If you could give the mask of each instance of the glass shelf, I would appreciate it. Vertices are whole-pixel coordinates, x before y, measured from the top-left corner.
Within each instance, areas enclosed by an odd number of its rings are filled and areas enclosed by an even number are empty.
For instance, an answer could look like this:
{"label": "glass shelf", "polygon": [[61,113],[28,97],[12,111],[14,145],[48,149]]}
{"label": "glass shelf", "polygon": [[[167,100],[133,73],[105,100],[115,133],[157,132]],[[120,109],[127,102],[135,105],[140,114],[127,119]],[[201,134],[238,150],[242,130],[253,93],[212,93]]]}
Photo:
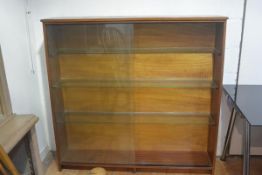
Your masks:
{"label": "glass shelf", "polygon": [[151,53],[149,54],[156,53],[218,53],[218,50],[214,48],[210,47],[161,47],[159,48],[58,48],[58,51],[56,51],[60,54],[104,54],[111,54],[109,53],[115,54],[119,53],[120,54],[125,53],[123,54],[130,53]]}
{"label": "glass shelf", "polygon": [[57,123],[63,123],[86,124],[113,124],[111,125],[118,124],[161,124],[165,125],[184,124],[195,124],[212,125],[215,123],[212,115],[208,113],[204,112],[75,112],[71,111],[71,112],[68,111],[61,114],[60,121],[58,119]]}
{"label": "glass shelf", "polygon": [[217,86],[214,81],[210,80],[190,79],[186,80],[184,79],[178,80],[180,79],[174,80],[96,80],[76,79],[65,79],[67,80],[62,80],[58,83],[53,83],[55,84],[51,87],[53,88],[68,87],[148,87],[169,88],[217,88]]}

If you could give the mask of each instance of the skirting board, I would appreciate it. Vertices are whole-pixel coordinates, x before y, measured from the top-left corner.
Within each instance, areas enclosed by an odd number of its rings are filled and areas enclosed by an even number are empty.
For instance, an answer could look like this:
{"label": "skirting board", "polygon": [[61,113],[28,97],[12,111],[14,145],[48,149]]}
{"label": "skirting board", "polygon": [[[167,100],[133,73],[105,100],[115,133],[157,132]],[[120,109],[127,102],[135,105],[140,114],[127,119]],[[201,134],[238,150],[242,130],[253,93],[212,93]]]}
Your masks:
{"label": "skirting board", "polygon": [[43,162],[48,155],[48,154],[50,151],[49,147],[47,145],[46,147],[43,147],[45,148],[40,151],[40,158],[42,162]]}

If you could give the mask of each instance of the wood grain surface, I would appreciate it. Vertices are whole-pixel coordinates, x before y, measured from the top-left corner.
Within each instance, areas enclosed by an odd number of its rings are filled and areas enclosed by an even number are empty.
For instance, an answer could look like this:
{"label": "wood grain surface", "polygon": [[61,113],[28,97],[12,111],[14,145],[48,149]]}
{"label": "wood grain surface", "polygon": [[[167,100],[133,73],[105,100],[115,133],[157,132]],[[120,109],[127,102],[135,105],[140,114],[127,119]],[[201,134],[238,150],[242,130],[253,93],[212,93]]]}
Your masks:
{"label": "wood grain surface", "polygon": [[[158,169],[174,169],[180,172],[205,172],[214,173],[217,134],[223,66],[225,17],[203,18],[136,18],[102,19],[56,19],[42,20],[45,28],[45,37],[47,52],[47,58],[52,105],[58,154],[59,168],[86,168],[99,164],[113,168],[144,168],[149,170]],[[162,164],[166,168],[150,166],[150,164]],[[210,124],[210,116],[214,116],[212,122]]]}
{"label": "wood grain surface", "polygon": [[154,79],[158,80],[165,79],[169,80],[176,79],[204,79],[211,80],[213,71],[212,54],[210,53],[189,53],[185,54],[181,53],[157,53],[153,54],[149,53],[147,54],[63,54],[59,56],[61,79],[65,80],[69,79],[104,80],[140,80]]}

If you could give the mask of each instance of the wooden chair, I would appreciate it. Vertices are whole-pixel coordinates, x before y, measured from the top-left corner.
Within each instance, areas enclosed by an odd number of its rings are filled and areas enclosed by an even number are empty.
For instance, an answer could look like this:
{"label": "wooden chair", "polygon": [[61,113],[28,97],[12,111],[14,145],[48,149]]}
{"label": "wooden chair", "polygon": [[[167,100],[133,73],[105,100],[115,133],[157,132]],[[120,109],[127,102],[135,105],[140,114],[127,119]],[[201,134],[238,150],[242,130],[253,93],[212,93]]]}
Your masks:
{"label": "wooden chair", "polygon": [[[12,162],[8,155],[5,151],[1,145],[0,146],[0,173],[2,173],[4,175],[9,175],[11,173],[11,175],[20,175],[20,174]],[[8,173],[9,171],[10,173]]]}

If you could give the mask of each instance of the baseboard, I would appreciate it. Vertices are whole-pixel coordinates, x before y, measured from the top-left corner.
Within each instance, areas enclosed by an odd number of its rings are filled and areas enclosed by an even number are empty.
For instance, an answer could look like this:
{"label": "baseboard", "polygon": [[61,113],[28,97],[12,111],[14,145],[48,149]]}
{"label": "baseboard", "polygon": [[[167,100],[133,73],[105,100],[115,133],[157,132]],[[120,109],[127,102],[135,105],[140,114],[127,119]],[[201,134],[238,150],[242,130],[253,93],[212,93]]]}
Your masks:
{"label": "baseboard", "polygon": [[40,151],[40,157],[41,161],[44,161],[48,154],[50,150],[48,146],[45,147],[45,148]]}
{"label": "baseboard", "polygon": [[47,146],[47,149],[42,149],[44,150],[40,153],[41,155],[42,163],[43,167],[43,171],[46,172],[48,168],[54,159],[54,152],[49,150]]}

